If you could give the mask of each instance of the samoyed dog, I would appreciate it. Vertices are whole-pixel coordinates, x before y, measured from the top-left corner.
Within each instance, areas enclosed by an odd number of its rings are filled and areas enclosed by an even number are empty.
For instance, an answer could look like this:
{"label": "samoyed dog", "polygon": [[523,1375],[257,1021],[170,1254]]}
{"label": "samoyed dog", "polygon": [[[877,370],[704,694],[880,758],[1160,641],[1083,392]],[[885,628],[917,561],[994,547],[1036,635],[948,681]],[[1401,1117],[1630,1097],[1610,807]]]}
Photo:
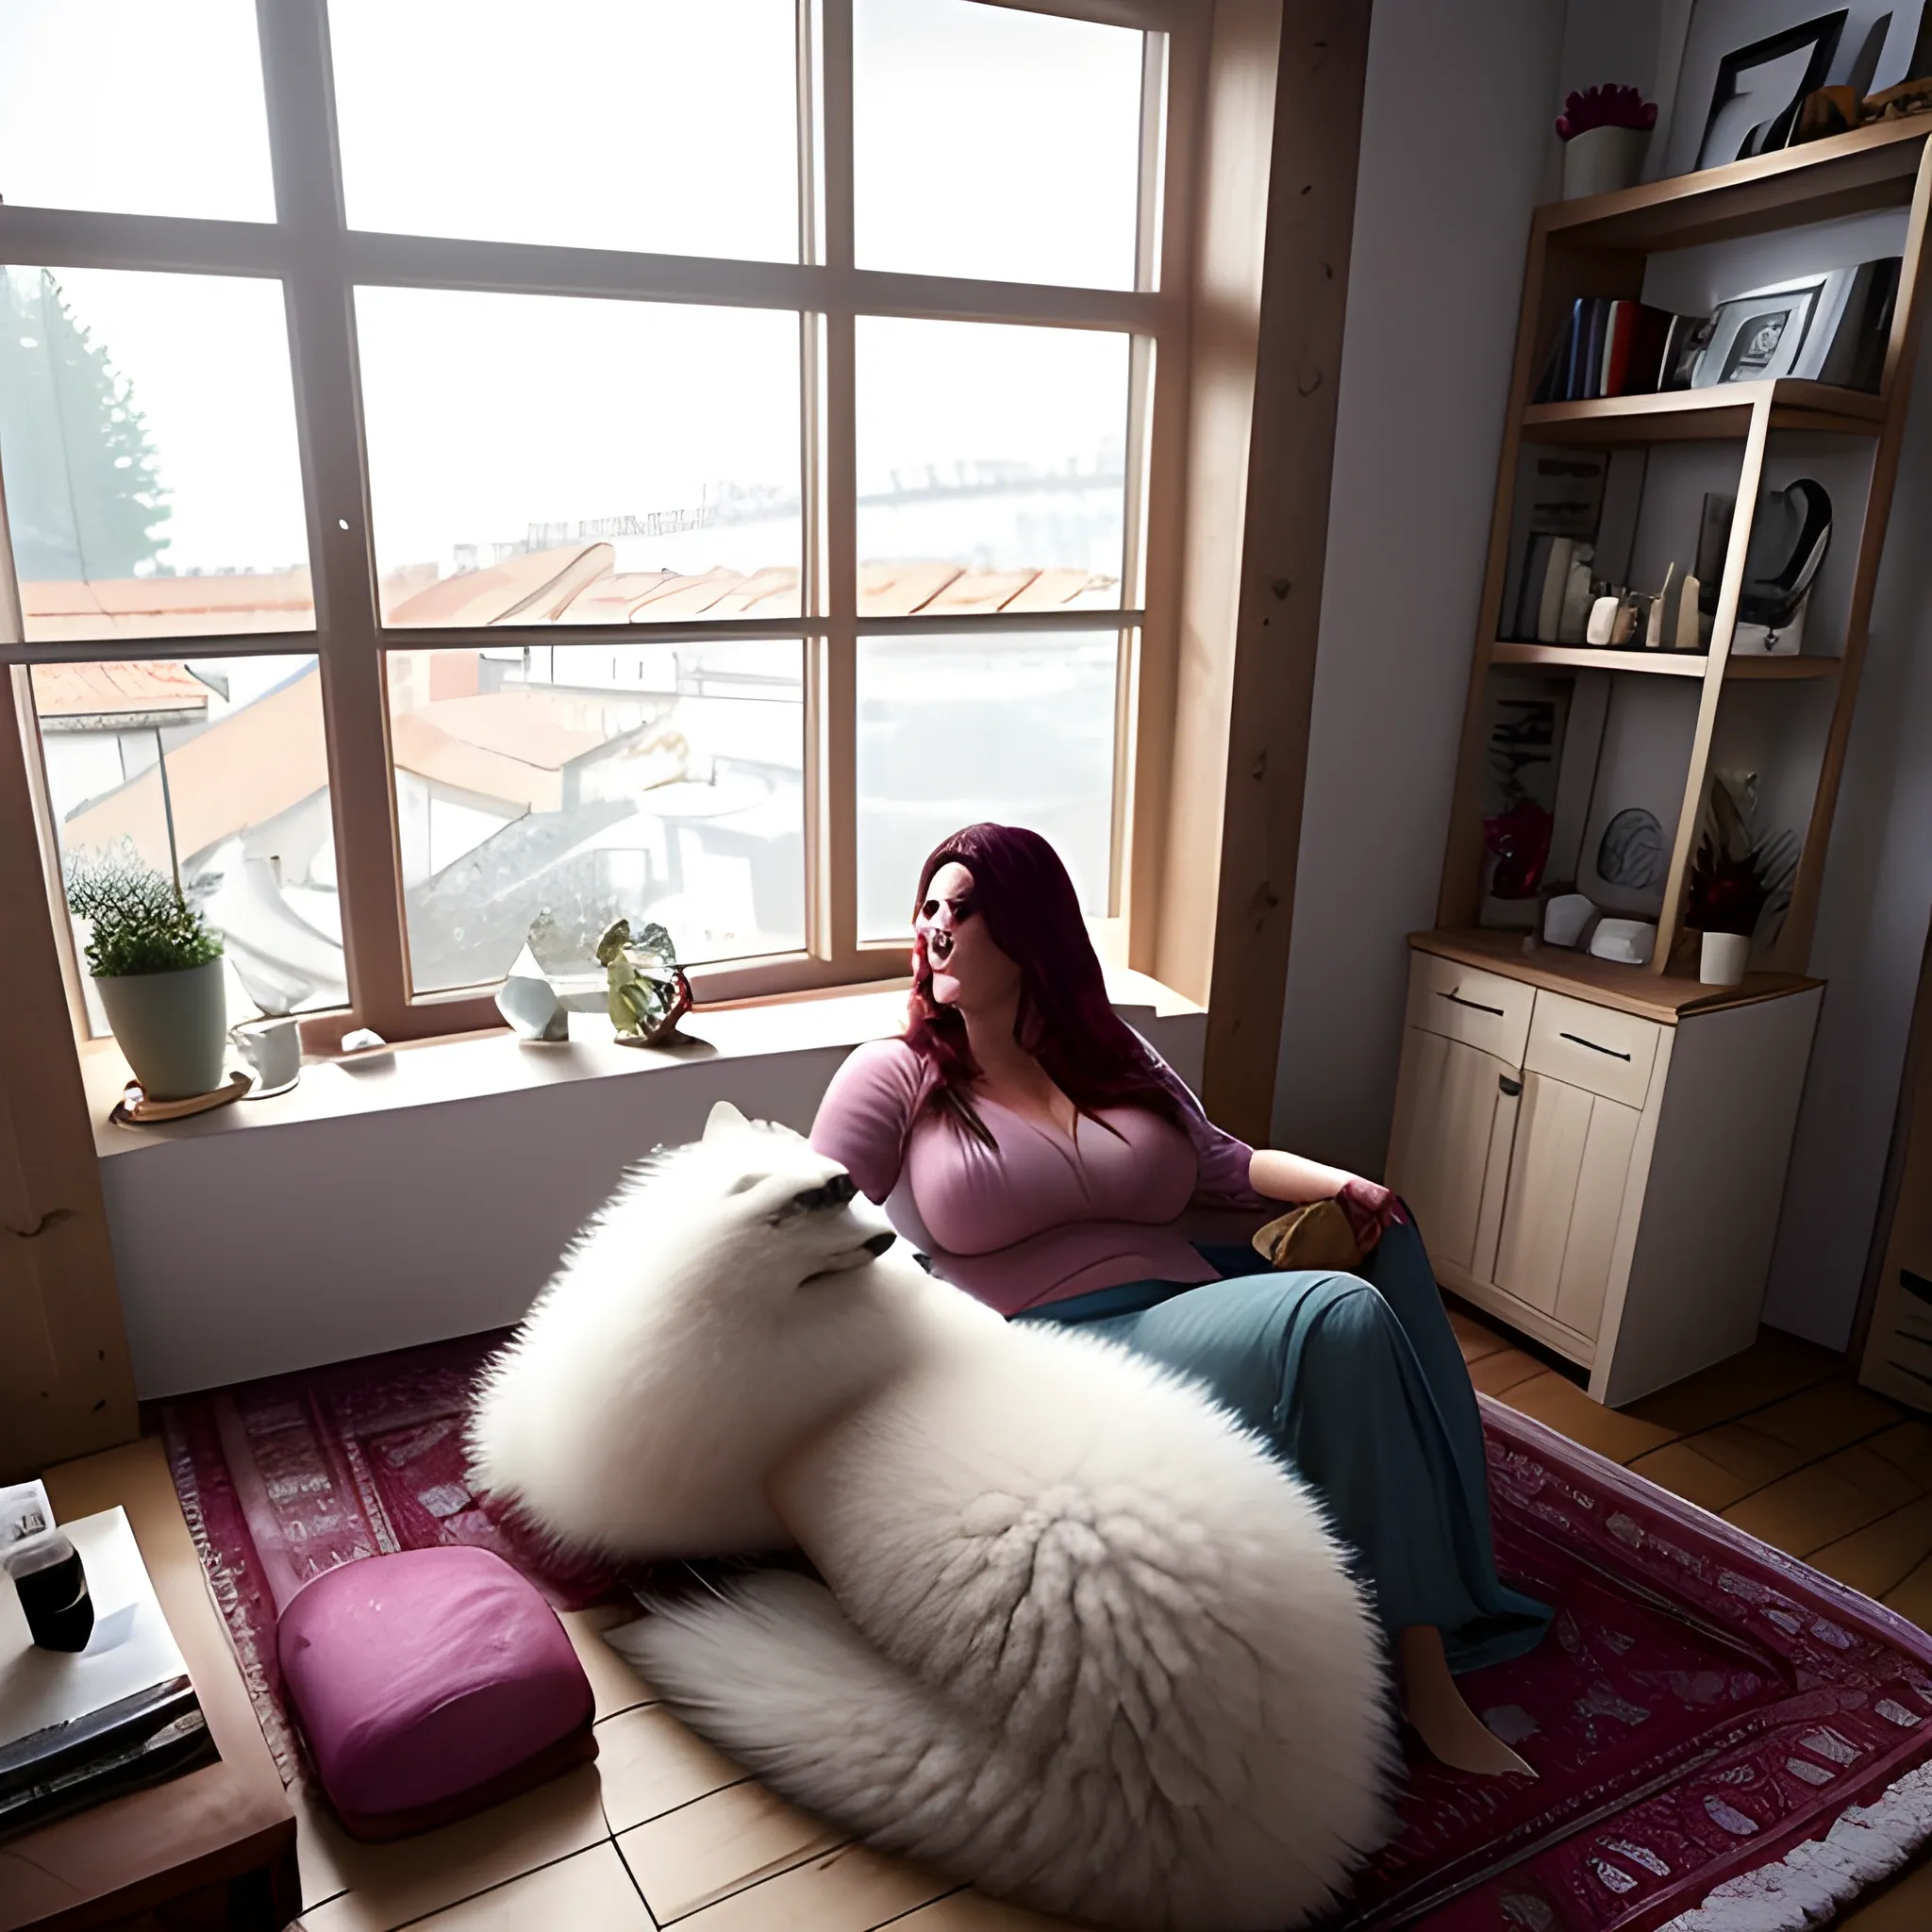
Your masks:
{"label": "samoyed dog", "polygon": [[719,1108],[702,1143],[645,1162],[584,1233],[486,1378],[469,1431],[475,1480],[565,1548],[627,1559],[801,1549],[821,1576],[755,1572],[722,1594],[663,1606],[611,1640],[691,1725],[787,1796],[871,1841],[1026,1905],[1110,1926],[1191,1932],[1279,1932],[1328,1910],[1388,1829],[1394,1734],[1380,1637],[1323,1516],[1296,1479],[1199,1389],[1117,1346],[1048,1325],[1013,1324],[924,1272],[841,1170],[801,1138]]}

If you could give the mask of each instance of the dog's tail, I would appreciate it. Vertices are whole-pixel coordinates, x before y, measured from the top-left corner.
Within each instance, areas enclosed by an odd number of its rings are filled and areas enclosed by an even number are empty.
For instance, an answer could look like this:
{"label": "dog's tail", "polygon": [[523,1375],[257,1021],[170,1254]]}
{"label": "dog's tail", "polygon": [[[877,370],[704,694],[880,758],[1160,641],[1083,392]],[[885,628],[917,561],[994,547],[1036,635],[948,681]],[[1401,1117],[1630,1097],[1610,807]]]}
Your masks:
{"label": "dog's tail", "polygon": [[664,1606],[607,1638],[691,1725],[785,1796],[873,1843],[1032,1907],[1137,1932],[1281,1928],[1328,1907],[1344,1882],[1345,1866],[1324,1842],[1319,1876],[1307,1867],[1308,1829],[1324,1841],[1330,1835],[1291,1803],[1246,1819],[1155,1773],[1145,1713],[1122,1712],[1098,1750],[1039,1750],[992,1711],[977,1709],[918,1679],[871,1644],[822,1584],[796,1574],[766,1573]]}
{"label": "dog's tail", "polygon": [[660,1696],[701,1733],[780,1791],[890,1848],[919,1856],[945,1840],[961,1787],[999,1751],[994,1734],[932,1694],[876,1650],[850,1623],[824,1585],[795,1573],[765,1570],[712,1590],[657,1603],[650,1614],[606,1636]]}

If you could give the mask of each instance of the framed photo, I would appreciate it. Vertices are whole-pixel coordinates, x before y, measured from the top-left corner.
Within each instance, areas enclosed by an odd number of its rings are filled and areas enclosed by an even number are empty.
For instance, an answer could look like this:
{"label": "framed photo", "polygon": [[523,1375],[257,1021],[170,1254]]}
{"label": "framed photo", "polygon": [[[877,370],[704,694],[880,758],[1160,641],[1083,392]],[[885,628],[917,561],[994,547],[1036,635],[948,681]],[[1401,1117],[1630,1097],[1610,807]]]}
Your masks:
{"label": "framed photo", "polygon": [[1727,383],[1769,380],[1798,374],[1798,363],[1831,276],[1820,275],[1742,294],[1720,304],[1713,317],[1710,338],[1702,353],[1691,383],[1694,389]]}
{"label": "framed photo", "polygon": [[[1666,30],[1657,78],[1660,117],[1647,177],[1687,173],[1700,165],[1699,154],[1719,92],[1719,68],[1724,60],[1808,22],[1829,7],[1829,0],[1695,0],[1688,8],[1679,2],[1677,16],[1676,45]],[[1845,18],[1829,68],[1818,85],[1847,85],[1862,95],[1884,90],[1925,69],[1916,51],[1927,20],[1925,0],[1844,0]]]}
{"label": "framed photo", "polygon": [[1702,170],[1779,149],[1788,143],[1805,95],[1825,83],[1849,13],[1843,8],[1774,34],[1721,57],[1695,167]]}

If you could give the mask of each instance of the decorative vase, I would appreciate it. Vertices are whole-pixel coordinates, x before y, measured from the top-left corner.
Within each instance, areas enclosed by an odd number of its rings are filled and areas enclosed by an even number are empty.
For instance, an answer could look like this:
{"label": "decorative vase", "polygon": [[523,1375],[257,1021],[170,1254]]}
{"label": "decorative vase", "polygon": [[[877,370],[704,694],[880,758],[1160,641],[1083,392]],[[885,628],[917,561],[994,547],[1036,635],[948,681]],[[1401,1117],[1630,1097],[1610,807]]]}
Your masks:
{"label": "decorative vase", "polygon": [[1569,200],[1615,192],[1634,185],[1639,178],[1649,136],[1648,129],[1615,126],[1599,126],[1578,133],[1563,143],[1562,169],[1562,199]]}
{"label": "decorative vase", "polygon": [[96,977],[94,982],[117,1042],[145,1095],[156,1100],[185,1099],[211,1091],[221,1085],[226,1044],[226,999],[223,960],[218,958],[194,967],[172,972]]}
{"label": "decorative vase", "polygon": [[1740,984],[1745,975],[1751,944],[1750,935],[1705,931],[1701,940],[1699,979],[1702,984],[1731,988]]}

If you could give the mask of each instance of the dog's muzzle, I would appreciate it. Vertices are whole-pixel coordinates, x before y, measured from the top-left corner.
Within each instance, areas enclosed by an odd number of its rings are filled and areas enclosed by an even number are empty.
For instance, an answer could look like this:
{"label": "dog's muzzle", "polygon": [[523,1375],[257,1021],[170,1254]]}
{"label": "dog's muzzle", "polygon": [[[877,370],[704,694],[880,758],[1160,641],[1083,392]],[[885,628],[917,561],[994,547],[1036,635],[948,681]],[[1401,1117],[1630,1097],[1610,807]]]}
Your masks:
{"label": "dog's muzzle", "polygon": [[864,1251],[873,1257],[879,1257],[892,1247],[897,1238],[893,1231],[887,1229],[871,1236],[862,1244]]}

